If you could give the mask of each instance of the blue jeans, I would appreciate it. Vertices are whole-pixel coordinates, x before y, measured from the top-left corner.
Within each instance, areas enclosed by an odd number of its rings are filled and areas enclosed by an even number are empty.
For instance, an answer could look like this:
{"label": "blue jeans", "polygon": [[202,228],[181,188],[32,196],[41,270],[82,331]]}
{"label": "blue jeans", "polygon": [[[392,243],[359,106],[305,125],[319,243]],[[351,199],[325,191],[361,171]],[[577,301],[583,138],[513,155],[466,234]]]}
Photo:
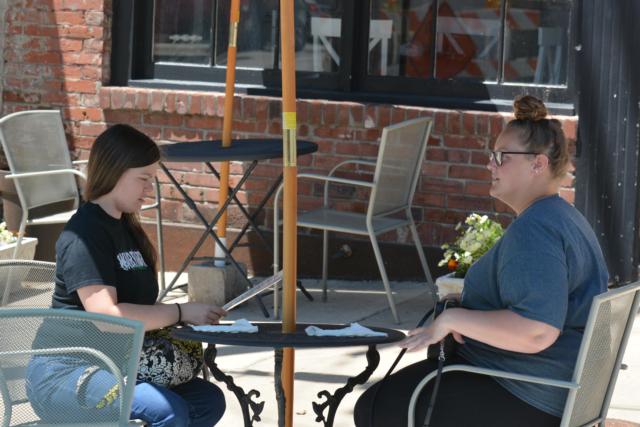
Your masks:
{"label": "blue jeans", "polygon": [[[94,370],[84,360],[72,357],[51,357],[39,356],[32,359],[27,369],[27,393],[32,406],[38,416],[48,422],[82,422],[112,420],[118,418],[119,406],[119,393],[113,391],[116,381],[110,372],[103,370]],[[143,420],[152,427],[212,427],[220,420],[226,408],[223,393],[217,386],[199,378],[195,378],[188,382],[170,389],[150,383],[140,382],[136,384],[130,418]]]}

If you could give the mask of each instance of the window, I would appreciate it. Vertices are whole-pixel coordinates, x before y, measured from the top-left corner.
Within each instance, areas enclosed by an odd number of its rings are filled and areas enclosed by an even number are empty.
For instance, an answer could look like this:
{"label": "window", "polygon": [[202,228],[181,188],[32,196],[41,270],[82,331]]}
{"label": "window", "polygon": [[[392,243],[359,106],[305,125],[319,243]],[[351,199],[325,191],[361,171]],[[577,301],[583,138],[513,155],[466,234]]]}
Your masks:
{"label": "window", "polygon": [[[465,101],[480,102],[507,100],[524,91],[538,95],[551,103],[571,103],[575,9],[574,0],[295,0],[295,42],[299,92],[304,96],[341,97],[345,99],[385,99],[404,98],[406,103],[456,105]],[[119,84],[150,85],[188,85],[192,87],[222,86],[224,82],[229,28],[228,20],[230,0],[114,0],[114,83]],[[238,87],[257,92],[277,91],[280,86],[279,55],[279,0],[241,0],[236,79]]]}

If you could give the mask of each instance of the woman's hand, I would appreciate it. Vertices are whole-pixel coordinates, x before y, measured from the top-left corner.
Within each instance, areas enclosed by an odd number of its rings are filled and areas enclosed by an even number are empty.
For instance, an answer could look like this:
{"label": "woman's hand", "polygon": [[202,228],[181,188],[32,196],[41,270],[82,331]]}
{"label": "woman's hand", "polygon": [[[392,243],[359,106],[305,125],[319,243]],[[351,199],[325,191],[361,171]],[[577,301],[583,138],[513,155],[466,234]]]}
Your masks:
{"label": "woman's hand", "polygon": [[197,325],[212,324],[217,324],[221,318],[225,316],[228,313],[220,307],[211,304],[195,303],[186,303],[180,304],[182,315],[181,320],[186,323]]}
{"label": "woman's hand", "polygon": [[439,316],[429,325],[411,330],[406,338],[400,342],[399,346],[405,348],[409,351],[415,351],[423,349],[430,345],[438,342],[445,338],[452,331],[446,324],[446,311]]}

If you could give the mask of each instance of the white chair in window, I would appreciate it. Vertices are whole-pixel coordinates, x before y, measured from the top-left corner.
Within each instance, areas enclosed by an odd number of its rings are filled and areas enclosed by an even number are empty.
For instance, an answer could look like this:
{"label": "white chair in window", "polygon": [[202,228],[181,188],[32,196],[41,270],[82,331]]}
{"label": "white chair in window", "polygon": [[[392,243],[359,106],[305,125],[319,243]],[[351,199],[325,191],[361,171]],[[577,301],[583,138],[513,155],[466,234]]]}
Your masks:
{"label": "white chair in window", "polygon": [[[334,167],[327,176],[312,174],[298,174],[298,178],[324,181],[324,203],[322,208],[299,214],[297,226],[323,230],[323,265],[322,270],[323,296],[326,301],[328,266],[328,232],[347,233],[368,236],[371,242],[393,317],[399,324],[399,319],[376,235],[405,227],[409,228],[429,287],[435,302],[436,291],[411,212],[411,206],[417,183],[419,178],[432,125],[432,118],[418,118],[383,128],[377,162],[361,160],[347,160]],[[366,187],[370,189],[370,197],[366,214],[342,211],[331,208],[329,201],[329,183]],[[373,182],[342,178],[334,176],[336,171],[347,164],[354,164],[375,167]],[[278,202],[282,187],[276,193],[274,204],[274,271],[279,270],[279,215]],[[278,311],[277,290],[274,294],[274,312]]]}
{"label": "white chair in window", "polygon": [[[80,200],[76,177],[86,180],[86,176],[73,166],[87,161],[72,162],[67,144],[60,112],[56,110],[32,110],[10,114],[0,119],[0,141],[11,171],[5,178],[13,180],[22,210],[22,215],[13,259],[17,256],[27,225],[54,224],[66,223],[78,208]],[[156,209],[159,256],[162,286],[164,289],[164,261],[159,188],[156,180],[156,202],[142,209]],[[62,210],[44,217],[30,217],[30,210],[42,206],[53,205],[68,202],[72,204],[71,210]]]}
{"label": "white chair in window", "polygon": [[563,56],[563,48],[566,38],[566,29],[554,27],[540,27],[538,30],[538,54],[534,78],[534,82],[540,84],[561,84],[561,71]]}
{"label": "white chair in window", "polygon": [[[0,313],[0,404],[4,408],[0,413],[0,426],[72,426],[77,427],[94,425],[119,427],[143,424],[129,420],[137,373],[138,362],[144,335],[143,324],[139,321],[76,310],[33,308],[1,308]],[[107,371],[110,375],[100,379],[109,382],[106,386],[116,385],[104,399],[115,398],[112,410],[98,408],[88,413],[65,413],[61,410],[44,411],[27,396],[27,367],[34,357],[73,358],[79,366],[86,366],[87,379],[98,370]],[[77,388],[78,399],[81,398],[82,388]]]}
{"label": "white chair in window", "polygon": [[[598,425],[603,426],[617,378],[618,372],[622,365],[622,359],[640,303],[640,281],[594,297],[578,354],[572,379],[570,381],[526,375],[460,364],[446,366],[442,369],[443,374],[450,371],[462,371],[552,386],[567,389],[568,393],[561,422],[561,427],[588,426]],[[434,371],[425,377],[416,387],[411,398],[408,413],[409,427],[416,426],[415,408],[418,397],[428,382],[438,374]],[[420,426],[424,420],[417,420]]]}

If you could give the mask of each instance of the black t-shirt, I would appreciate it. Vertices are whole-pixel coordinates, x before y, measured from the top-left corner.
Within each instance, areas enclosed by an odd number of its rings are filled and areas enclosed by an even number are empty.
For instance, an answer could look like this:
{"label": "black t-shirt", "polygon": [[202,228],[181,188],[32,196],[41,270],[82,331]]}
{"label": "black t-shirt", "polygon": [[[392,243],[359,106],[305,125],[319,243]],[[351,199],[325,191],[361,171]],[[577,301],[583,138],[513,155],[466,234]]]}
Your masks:
{"label": "black t-shirt", "polygon": [[55,288],[52,303],[53,308],[84,309],[76,291],[83,286],[98,284],[115,287],[117,292],[117,302],[127,303],[151,305],[155,303],[158,295],[158,284],[153,269],[147,265],[131,232],[122,220],[114,218],[105,212],[99,205],[89,202],[82,206],[66,225],[56,244],[56,269]]}

